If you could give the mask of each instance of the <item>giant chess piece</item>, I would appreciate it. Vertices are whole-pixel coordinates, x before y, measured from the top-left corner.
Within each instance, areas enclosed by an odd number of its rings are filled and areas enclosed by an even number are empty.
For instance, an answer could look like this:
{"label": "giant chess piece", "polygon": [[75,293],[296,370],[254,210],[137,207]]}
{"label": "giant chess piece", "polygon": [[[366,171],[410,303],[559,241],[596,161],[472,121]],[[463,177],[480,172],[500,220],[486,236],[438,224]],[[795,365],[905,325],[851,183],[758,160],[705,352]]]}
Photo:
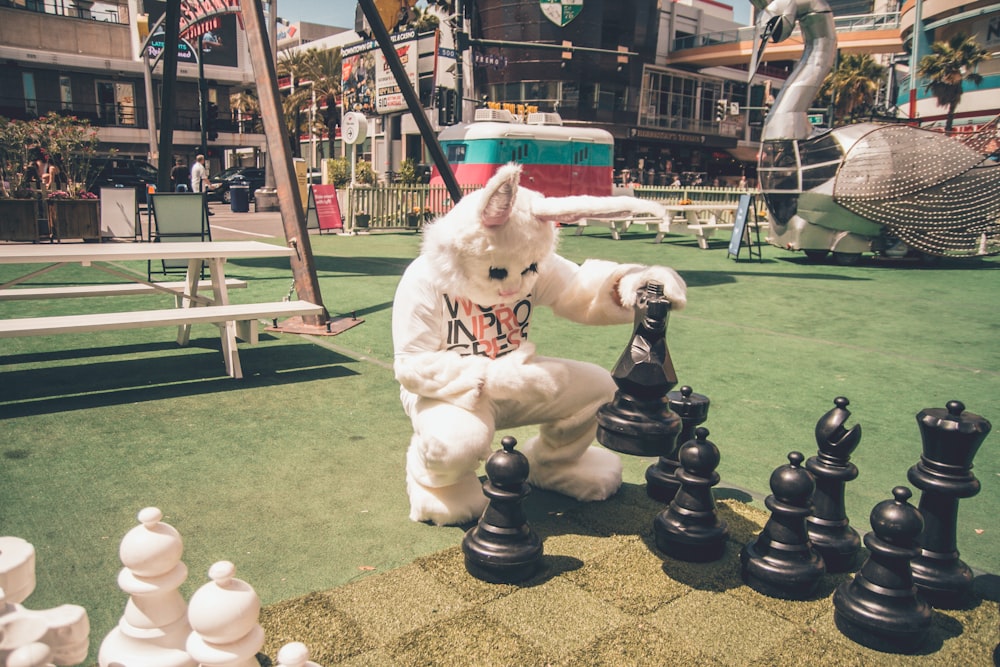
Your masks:
{"label": "giant chess piece", "polygon": [[489,498],[489,503],[478,523],[466,532],[462,544],[467,571],[476,578],[493,583],[514,583],[531,577],[540,565],[543,549],[542,541],[527,523],[521,502],[531,489],[526,483],[530,465],[524,455],[514,450],[517,443],[515,438],[506,435],[501,442],[503,449],[495,452],[488,458],[485,466],[488,479],[482,491]]}
{"label": "giant chess piece", "polygon": [[308,647],[304,644],[300,642],[293,642],[283,645],[277,655],[278,667],[321,667],[316,662],[309,660],[310,654]]}
{"label": "giant chess piece", "polygon": [[187,578],[187,566],[182,562],[183,544],[177,529],[162,522],[163,514],[157,507],[146,507],[137,514],[140,525],[134,527],[123,538],[119,548],[119,556],[124,566],[118,576],[118,586],[130,596],[119,624],[102,641],[98,657],[99,667],[194,667],[195,663],[184,648],[190,629],[187,620],[187,606],[178,590]]}
{"label": "giant chess piece", "polygon": [[727,524],[718,517],[711,488],[719,482],[720,478],[716,470],[720,460],[719,449],[708,439],[709,430],[700,426],[696,431],[696,437],[681,446],[678,456],[682,468],[676,472],[680,487],[668,508],[659,513],[654,520],[655,541],[658,549],[668,555],[683,561],[704,562],[716,560],[723,555],[729,532]]}
{"label": "giant chess piece", "polygon": [[666,399],[667,392],[678,382],[665,341],[665,333],[670,310],[670,302],[662,296],[662,285],[650,285],[644,304],[645,312],[612,373],[618,388],[612,401],[602,406],[598,411],[597,441],[606,447],[621,453],[642,456],[658,456],[674,450],[681,423],[677,414],[671,411]]}
{"label": "giant chess piece", "polygon": [[18,537],[4,536],[0,538],[0,665],[15,667],[37,663],[47,666],[49,660],[56,665],[77,665],[85,660],[88,652],[90,627],[87,611],[79,605],[65,604],[48,609],[39,610],[27,609],[21,603],[33,593],[36,584],[35,567],[35,550],[32,544]]}
{"label": "giant chess piece", "polygon": [[843,634],[860,644],[877,650],[909,653],[917,650],[926,638],[932,619],[932,610],[913,584],[910,561],[920,552],[916,539],[924,524],[920,514],[908,501],[912,494],[906,486],[897,486],[892,491],[894,499],[881,502],[874,507],[869,518],[874,532],[865,534],[864,543],[870,554],[853,580],[840,585],[834,593],[835,623]]}
{"label": "giant chess piece", "polygon": [[850,456],[859,443],[862,435],[860,425],[856,425],[848,431],[842,426],[851,413],[846,409],[850,402],[844,396],[834,399],[835,407],[826,413],[817,423],[815,431],[818,453],[806,461],[805,466],[814,477],[817,488],[813,496],[813,515],[806,519],[808,536],[814,548],[823,558],[827,571],[832,573],[850,571],[856,563],[861,544],[860,536],[850,524],[846,515],[844,493],[846,483],[858,477],[858,468],[849,462]]}
{"label": "giant chess piece", "polygon": [[812,512],[811,498],[816,487],[811,474],[801,466],[804,456],[794,451],[788,454],[789,464],[778,467],[772,474],[770,480],[771,494],[764,501],[771,515],[756,540],[745,545],[740,554],[742,576],[747,585],[760,593],[773,597],[789,599],[806,599],[814,593],[825,570],[824,562],[810,544],[807,534],[805,520]]}
{"label": "giant chess piece", "polygon": [[675,446],[661,455],[656,463],[648,467],[645,474],[647,497],[668,504],[674,497],[680,485],[680,481],[675,476],[680,464],[677,457],[680,447],[694,438],[695,428],[707,419],[710,401],[706,396],[695,393],[690,386],[684,385],[677,391],[670,391],[667,395],[668,404],[671,410],[680,416],[682,425],[680,433],[675,441]]}
{"label": "giant chess piece", "polygon": [[961,606],[972,587],[973,575],[969,566],[960,559],[956,543],[958,499],[972,497],[980,491],[980,481],[972,474],[973,458],[991,429],[990,422],[978,415],[967,412],[961,401],[949,401],[945,409],[931,408],[923,410],[916,416],[922,437],[923,451],[919,462],[910,468],[907,475],[910,482],[922,491],[919,508],[924,521],[924,529],[918,540],[922,551],[912,562],[914,581],[921,593],[932,605],[943,608]]}
{"label": "giant chess piece", "polygon": [[235,565],[228,561],[220,561],[213,564],[208,571],[210,581],[197,590],[191,598],[188,610],[188,618],[192,631],[187,638],[186,649],[201,667],[260,667],[256,655],[265,642],[265,632],[258,622],[261,605],[258,595],[248,583],[235,577]]}

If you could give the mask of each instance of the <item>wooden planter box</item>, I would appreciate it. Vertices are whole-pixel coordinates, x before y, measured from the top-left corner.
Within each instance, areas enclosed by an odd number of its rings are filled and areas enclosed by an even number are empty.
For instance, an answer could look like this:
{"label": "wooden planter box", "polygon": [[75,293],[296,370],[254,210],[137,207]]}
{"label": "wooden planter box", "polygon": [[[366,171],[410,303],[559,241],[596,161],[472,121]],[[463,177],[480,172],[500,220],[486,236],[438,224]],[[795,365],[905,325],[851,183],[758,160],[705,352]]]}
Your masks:
{"label": "wooden planter box", "polygon": [[37,211],[37,201],[28,199],[0,199],[0,240],[11,241],[39,241],[39,225]]}
{"label": "wooden planter box", "polygon": [[59,240],[70,238],[80,238],[86,240],[101,240],[100,218],[99,211],[99,200],[93,199],[66,199],[62,200],[48,200],[49,225],[54,237]]}

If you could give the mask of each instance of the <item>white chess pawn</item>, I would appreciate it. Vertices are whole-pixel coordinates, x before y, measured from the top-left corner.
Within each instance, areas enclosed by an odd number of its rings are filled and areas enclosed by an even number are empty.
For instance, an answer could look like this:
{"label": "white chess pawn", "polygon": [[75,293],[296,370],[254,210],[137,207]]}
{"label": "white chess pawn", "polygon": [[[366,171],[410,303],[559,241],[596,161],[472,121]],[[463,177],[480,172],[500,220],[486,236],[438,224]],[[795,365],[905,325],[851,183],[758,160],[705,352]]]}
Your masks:
{"label": "white chess pawn", "polygon": [[24,645],[12,652],[7,658],[6,663],[6,667],[56,667],[51,661],[52,657],[52,651],[47,645],[40,642],[35,642]]}
{"label": "white chess pawn", "polygon": [[185,643],[190,630],[187,620],[187,607],[178,589],[187,578],[187,567],[182,561],[183,543],[176,529],[162,521],[162,512],[156,507],[146,507],[138,513],[139,525],[130,530],[121,541],[119,555],[124,567],[118,575],[118,586],[130,596],[118,626],[107,635],[101,645],[98,658],[99,667],[194,667],[195,663],[187,653]]}
{"label": "white chess pawn", "polygon": [[310,655],[309,650],[306,645],[300,642],[292,642],[283,646],[279,651],[277,655],[278,664],[277,667],[321,667],[318,664],[309,660]]}
{"label": "white chess pawn", "polygon": [[255,655],[263,646],[265,638],[264,631],[258,622],[261,605],[260,600],[253,588],[244,581],[234,577],[235,567],[230,561],[220,561],[210,567],[208,574],[212,581],[199,588],[191,598],[188,609],[188,617],[192,630],[187,641],[187,649],[192,658],[203,667],[260,667]]}

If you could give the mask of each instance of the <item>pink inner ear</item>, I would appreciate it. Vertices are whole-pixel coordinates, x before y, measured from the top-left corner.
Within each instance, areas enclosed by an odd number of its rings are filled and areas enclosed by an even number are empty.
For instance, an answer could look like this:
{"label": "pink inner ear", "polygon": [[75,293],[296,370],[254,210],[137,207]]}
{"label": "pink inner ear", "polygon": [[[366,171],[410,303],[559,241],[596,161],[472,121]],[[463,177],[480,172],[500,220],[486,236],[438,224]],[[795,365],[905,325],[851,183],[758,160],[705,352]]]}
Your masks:
{"label": "pink inner ear", "polygon": [[482,225],[485,227],[498,227],[502,226],[507,222],[509,211],[502,214],[484,214],[482,218]]}

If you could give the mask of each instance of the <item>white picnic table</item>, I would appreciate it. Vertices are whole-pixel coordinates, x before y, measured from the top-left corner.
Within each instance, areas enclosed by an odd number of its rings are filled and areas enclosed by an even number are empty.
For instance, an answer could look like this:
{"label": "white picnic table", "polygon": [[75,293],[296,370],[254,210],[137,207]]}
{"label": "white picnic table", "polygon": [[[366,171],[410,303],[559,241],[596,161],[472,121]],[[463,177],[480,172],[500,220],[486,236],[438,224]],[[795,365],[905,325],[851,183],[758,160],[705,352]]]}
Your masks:
{"label": "white picnic table", "polygon": [[[0,285],[0,301],[153,293],[169,294],[175,298],[175,309],[139,310],[40,317],[20,317],[0,319],[0,337],[56,334],[160,326],[178,326],[177,343],[182,346],[188,344],[191,324],[208,322],[218,324],[227,374],[235,378],[243,377],[235,339],[257,342],[257,319],[275,319],[282,316],[323,314],[323,306],[299,300],[240,304],[230,304],[228,288],[246,286],[244,282],[225,278],[225,266],[228,259],[289,257],[296,251],[292,248],[253,241],[222,241],[218,242],[189,242],[78,244],[0,244],[0,264],[44,265]],[[116,276],[126,282],[33,287],[30,281],[59,267],[76,263]],[[178,282],[157,282],[116,263],[127,261],[158,261],[163,260],[187,260],[185,280]],[[208,267],[209,280],[201,280],[202,263]],[[199,288],[210,288],[210,294],[199,293]]]}

